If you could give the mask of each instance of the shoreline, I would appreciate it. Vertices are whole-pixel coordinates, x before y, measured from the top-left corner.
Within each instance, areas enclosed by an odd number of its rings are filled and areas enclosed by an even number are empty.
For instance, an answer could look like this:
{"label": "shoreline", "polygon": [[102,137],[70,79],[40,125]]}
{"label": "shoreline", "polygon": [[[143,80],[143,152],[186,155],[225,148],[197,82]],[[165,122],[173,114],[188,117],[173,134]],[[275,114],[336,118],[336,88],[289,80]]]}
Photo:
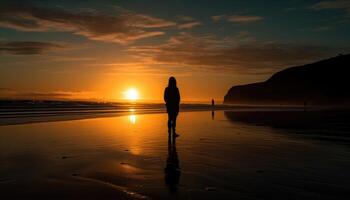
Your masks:
{"label": "shoreline", "polygon": [[[38,109],[34,109],[30,111],[24,110],[22,112],[18,110],[12,111],[9,109],[5,112],[0,108],[0,126],[18,125],[22,124],[37,123],[61,121],[80,120],[84,119],[116,117],[130,115],[140,115],[149,114],[166,113],[165,108],[161,109],[157,108],[139,109],[135,109],[131,108],[127,109],[81,109],[77,108],[72,110],[65,109],[61,110],[57,109],[50,109],[44,110]],[[210,112],[221,111],[235,113],[239,116],[243,114],[253,116],[261,116],[261,114],[268,117],[273,112],[274,116],[288,112],[288,113],[301,112],[311,113],[328,112],[342,112],[346,113],[350,112],[350,108],[338,107],[339,108],[331,107],[278,107],[240,107],[236,106],[234,107],[216,106],[213,108],[210,106],[189,107],[184,107],[179,111],[184,112],[197,112],[212,111]]]}

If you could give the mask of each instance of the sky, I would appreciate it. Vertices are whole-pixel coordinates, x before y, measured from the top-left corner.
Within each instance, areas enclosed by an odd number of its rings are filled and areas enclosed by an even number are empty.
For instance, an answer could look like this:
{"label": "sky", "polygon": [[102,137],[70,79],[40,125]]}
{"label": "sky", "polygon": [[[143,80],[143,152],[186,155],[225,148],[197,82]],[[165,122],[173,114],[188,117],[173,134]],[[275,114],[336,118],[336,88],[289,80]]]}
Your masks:
{"label": "sky", "polygon": [[276,72],[289,67],[304,64],[350,52],[350,0],[344,0],[265,0],[210,0],[179,0],[173,1],[133,0],[65,1],[61,0],[11,1],[0,0],[0,99],[56,99],[79,100],[124,101],[124,93],[131,88],[138,90],[140,101],[162,102],[164,89],[170,76],[176,77],[183,101],[209,101],[213,98],[220,102],[231,86],[251,83],[265,80]]}

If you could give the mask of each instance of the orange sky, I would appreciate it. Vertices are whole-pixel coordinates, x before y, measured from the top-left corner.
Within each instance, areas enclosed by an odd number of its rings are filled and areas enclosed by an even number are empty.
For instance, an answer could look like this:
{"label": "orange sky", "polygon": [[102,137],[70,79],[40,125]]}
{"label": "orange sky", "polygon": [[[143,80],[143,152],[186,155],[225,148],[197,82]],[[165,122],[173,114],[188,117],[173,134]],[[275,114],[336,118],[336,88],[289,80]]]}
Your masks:
{"label": "orange sky", "polygon": [[224,1],[220,3],[204,0],[199,3],[184,0],[176,1],[166,1],[152,0],[152,7],[149,0],[139,0],[117,1],[111,0],[89,1],[35,1],[3,0],[0,9],[0,99],[63,99],[117,101],[124,100],[123,92],[130,88],[135,88],[139,91],[140,101],[149,101],[158,102],[162,101],[164,89],[170,76],[176,76],[183,101],[209,101],[213,98],[220,102],[230,87],[264,80],[276,72],[291,66],[303,64],[332,56],[349,51],[348,36],[350,32],[348,16],[349,4],[339,0],[331,3],[319,1],[309,2],[289,0],[285,1],[272,1],[262,7],[262,1],[255,0],[247,1]]}

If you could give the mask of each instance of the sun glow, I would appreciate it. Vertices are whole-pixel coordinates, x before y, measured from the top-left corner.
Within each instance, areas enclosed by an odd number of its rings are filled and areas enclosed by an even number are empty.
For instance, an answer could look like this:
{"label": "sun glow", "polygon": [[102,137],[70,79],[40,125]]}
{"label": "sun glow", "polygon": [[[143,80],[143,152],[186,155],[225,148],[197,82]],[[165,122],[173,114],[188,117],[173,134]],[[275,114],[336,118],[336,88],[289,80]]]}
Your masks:
{"label": "sun glow", "polygon": [[136,122],[136,115],[132,115],[134,114],[130,115],[129,116],[129,120],[131,124],[135,124]]}
{"label": "sun glow", "polygon": [[128,90],[124,92],[124,98],[128,100],[135,100],[139,99],[139,94],[138,90],[135,89],[135,88],[132,88],[128,89]]}

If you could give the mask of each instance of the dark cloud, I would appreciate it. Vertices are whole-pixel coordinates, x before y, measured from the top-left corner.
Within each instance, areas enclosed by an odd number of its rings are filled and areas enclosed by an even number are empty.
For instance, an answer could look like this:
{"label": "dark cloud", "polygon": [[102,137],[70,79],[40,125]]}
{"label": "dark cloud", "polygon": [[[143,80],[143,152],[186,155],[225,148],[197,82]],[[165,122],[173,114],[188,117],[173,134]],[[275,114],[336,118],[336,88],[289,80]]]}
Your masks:
{"label": "dark cloud", "polygon": [[99,40],[108,42],[125,43],[140,39],[164,34],[164,31],[154,30],[154,28],[161,28],[175,26],[176,23],[162,19],[136,13],[122,9],[116,9],[115,15],[111,15],[89,10],[79,11],[75,12],[57,8],[51,8],[37,7],[21,4],[6,4],[1,6],[0,11],[0,27],[12,28],[17,30],[26,31],[55,31],[72,32],[72,33],[84,36],[92,40]]}
{"label": "dark cloud", "polygon": [[91,92],[77,91],[56,91],[48,92],[28,91],[20,91],[12,89],[8,90],[1,90],[0,88],[0,98],[4,98],[25,99],[53,99],[51,100],[58,99],[66,99],[79,98],[84,99],[82,98],[87,98],[92,94]]}
{"label": "dark cloud", "polygon": [[0,92],[9,92],[14,90],[10,88],[0,88]]}
{"label": "dark cloud", "polygon": [[41,42],[23,41],[12,41],[10,42],[0,42],[0,54],[4,54],[23,55],[28,55],[41,54],[43,53],[54,49],[63,48],[63,46],[57,44],[45,42]]}
{"label": "dark cloud", "polygon": [[316,10],[334,9],[339,9],[343,10],[348,14],[346,15],[350,16],[350,1],[348,0],[334,0],[332,1],[321,1],[311,6],[310,8]]}
{"label": "dark cloud", "polygon": [[27,92],[25,93],[18,93],[14,96],[19,97],[28,97],[42,99],[55,99],[68,98],[73,96],[74,95],[70,92]]}
{"label": "dark cloud", "polygon": [[171,38],[164,44],[156,46],[140,46],[130,47],[129,51],[133,52],[141,58],[147,59],[149,63],[156,64],[174,65],[181,66],[187,66],[192,68],[215,72],[228,72],[226,71],[241,73],[269,73],[273,70],[280,69],[291,65],[302,64],[320,59],[334,54],[333,49],[328,47],[309,45],[274,43],[261,43],[254,41],[250,41],[240,44],[236,40],[240,38],[226,38],[220,40],[212,36],[196,37],[183,33],[179,35]]}

